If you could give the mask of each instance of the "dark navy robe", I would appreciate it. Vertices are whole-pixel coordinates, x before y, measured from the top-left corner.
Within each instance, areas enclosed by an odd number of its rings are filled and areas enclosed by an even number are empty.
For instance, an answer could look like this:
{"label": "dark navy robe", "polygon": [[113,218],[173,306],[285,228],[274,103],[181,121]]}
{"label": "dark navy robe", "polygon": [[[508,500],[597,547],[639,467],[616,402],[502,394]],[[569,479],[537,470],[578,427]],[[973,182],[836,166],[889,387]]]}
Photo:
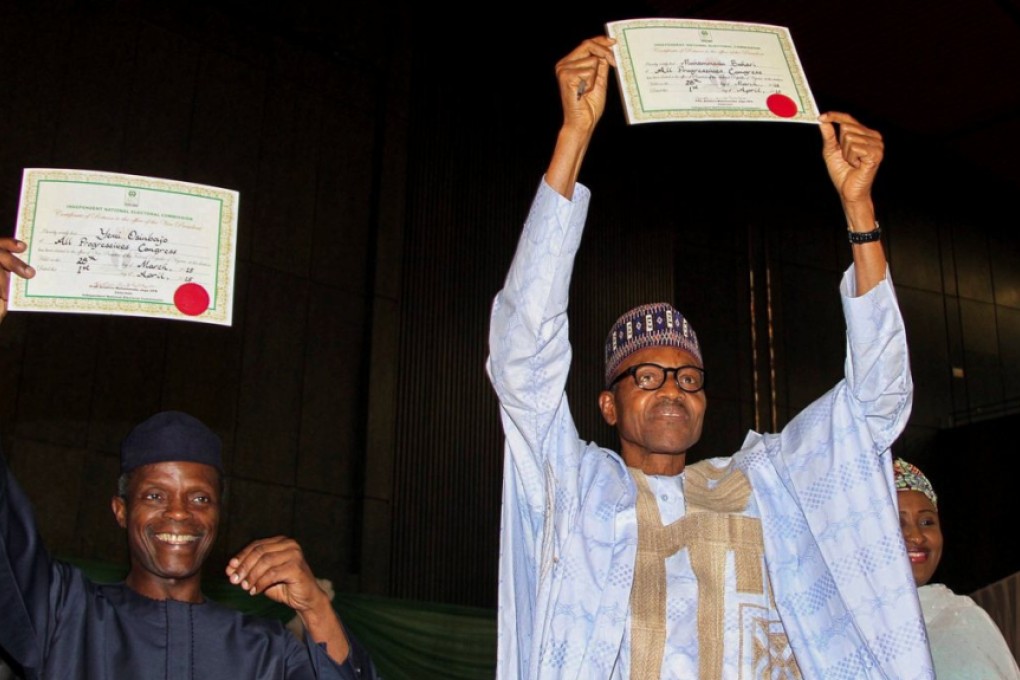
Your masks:
{"label": "dark navy robe", "polygon": [[343,665],[336,664],[328,656],[323,645],[298,640],[281,622],[247,615],[211,601],[198,604],[152,600],[131,590],[125,584],[101,585],[90,581],[78,568],[52,559],[42,544],[28,499],[9,471],[0,452],[0,648],[24,669],[25,679],[46,678],[102,680],[168,680],[371,679],[377,677],[368,655],[349,634],[351,653]]}

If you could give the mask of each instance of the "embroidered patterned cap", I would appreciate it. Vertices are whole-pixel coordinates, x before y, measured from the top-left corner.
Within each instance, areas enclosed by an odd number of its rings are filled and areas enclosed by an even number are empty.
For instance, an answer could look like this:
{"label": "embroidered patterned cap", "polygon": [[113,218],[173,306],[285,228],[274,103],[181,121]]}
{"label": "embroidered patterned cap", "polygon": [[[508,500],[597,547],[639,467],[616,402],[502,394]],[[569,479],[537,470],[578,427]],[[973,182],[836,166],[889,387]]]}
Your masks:
{"label": "embroidered patterned cap", "polygon": [[937,511],[937,497],[929,480],[919,468],[900,458],[896,458],[893,462],[895,488],[899,491],[911,490],[920,492],[927,496]]}
{"label": "embroidered patterned cap", "polygon": [[703,364],[700,347],[696,334],[681,313],[669,304],[660,302],[642,305],[628,311],[616,321],[607,337],[605,345],[605,385],[609,385],[616,371],[624,360],[635,351],[649,347],[673,347],[687,351],[694,356],[699,364]]}
{"label": "embroidered patterned cap", "polygon": [[152,416],[135,427],[121,443],[121,472],[125,473],[147,464],[167,462],[196,462],[213,466],[222,473],[221,440],[216,434],[197,418],[179,411],[163,411]]}

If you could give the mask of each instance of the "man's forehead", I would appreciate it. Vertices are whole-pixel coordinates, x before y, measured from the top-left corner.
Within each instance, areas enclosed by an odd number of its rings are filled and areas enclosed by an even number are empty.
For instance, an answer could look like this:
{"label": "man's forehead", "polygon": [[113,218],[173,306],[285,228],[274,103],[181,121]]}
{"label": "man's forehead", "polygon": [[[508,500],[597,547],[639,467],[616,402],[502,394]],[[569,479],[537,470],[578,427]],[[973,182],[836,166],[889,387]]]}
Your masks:
{"label": "man's forehead", "polygon": [[691,353],[680,348],[665,346],[643,348],[636,351],[624,359],[616,373],[617,376],[623,371],[632,366],[643,363],[655,363],[667,367],[674,367],[687,365],[701,367],[701,361]]}
{"label": "man's forehead", "polygon": [[132,471],[132,479],[137,482],[159,480],[204,480],[213,483],[217,482],[221,475],[220,471],[212,465],[191,461],[168,460],[142,465]]}

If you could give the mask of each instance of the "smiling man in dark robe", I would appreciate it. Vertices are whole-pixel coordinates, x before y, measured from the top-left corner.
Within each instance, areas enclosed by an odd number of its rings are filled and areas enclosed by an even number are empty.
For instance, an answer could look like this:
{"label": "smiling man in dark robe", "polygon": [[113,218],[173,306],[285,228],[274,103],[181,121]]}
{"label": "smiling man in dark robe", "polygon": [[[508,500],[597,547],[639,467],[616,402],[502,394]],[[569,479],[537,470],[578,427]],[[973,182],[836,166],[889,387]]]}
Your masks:
{"label": "smiling man in dark robe", "polygon": [[201,570],[217,535],[223,486],[220,438],[196,418],[174,410],[158,413],[136,427],[122,442],[120,487],[111,504],[116,520],[126,530],[131,566],[124,582],[105,586],[92,582],[79,569],[52,558],[42,544],[29,502],[0,453],[0,647],[28,678],[147,679],[251,679],[376,678],[370,658],[345,631],[294,539],[280,536],[254,541],[231,559],[225,571],[230,581],[254,595],[262,594],[297,611],[306,632],[303,643],[279,622],[250,616],[208,600],[201,591]]}

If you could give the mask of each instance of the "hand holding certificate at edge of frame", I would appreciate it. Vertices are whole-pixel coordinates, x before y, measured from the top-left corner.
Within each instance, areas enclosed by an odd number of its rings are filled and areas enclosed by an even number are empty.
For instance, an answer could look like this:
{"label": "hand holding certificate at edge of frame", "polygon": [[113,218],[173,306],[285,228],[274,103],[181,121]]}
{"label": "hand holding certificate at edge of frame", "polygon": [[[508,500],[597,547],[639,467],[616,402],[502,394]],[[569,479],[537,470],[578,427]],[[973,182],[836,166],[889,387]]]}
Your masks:
{"label": "hand holding certificate at edge of frame", "polygon": [[0,237],[0,323],[6,315],[8,298],[11,283],[10,278],[12,273],[24,279],[31,279],[35,274],[35,270],[24,262],[18,255],[25,252],[28,244],[11,237]]}
{"label": "hand holding certificate at edge of frame", "polygon": [[26,167],[24,171],[15,237],[0,239],[0,320],[8,311],[33,311],[116,315],[194,321],[223,325],[231,325],[239,193],[233,190],[175,180],[99,171]]}
{"label": "hand holding certificate at edge of frame", "polygon": [[606,23],[607,36],[614,39],[618,81],[628,123],[695,121],[747,121],[816,123],[819,112],[787,28],[763,24],[702,20],[647,18],[615,21]]}

